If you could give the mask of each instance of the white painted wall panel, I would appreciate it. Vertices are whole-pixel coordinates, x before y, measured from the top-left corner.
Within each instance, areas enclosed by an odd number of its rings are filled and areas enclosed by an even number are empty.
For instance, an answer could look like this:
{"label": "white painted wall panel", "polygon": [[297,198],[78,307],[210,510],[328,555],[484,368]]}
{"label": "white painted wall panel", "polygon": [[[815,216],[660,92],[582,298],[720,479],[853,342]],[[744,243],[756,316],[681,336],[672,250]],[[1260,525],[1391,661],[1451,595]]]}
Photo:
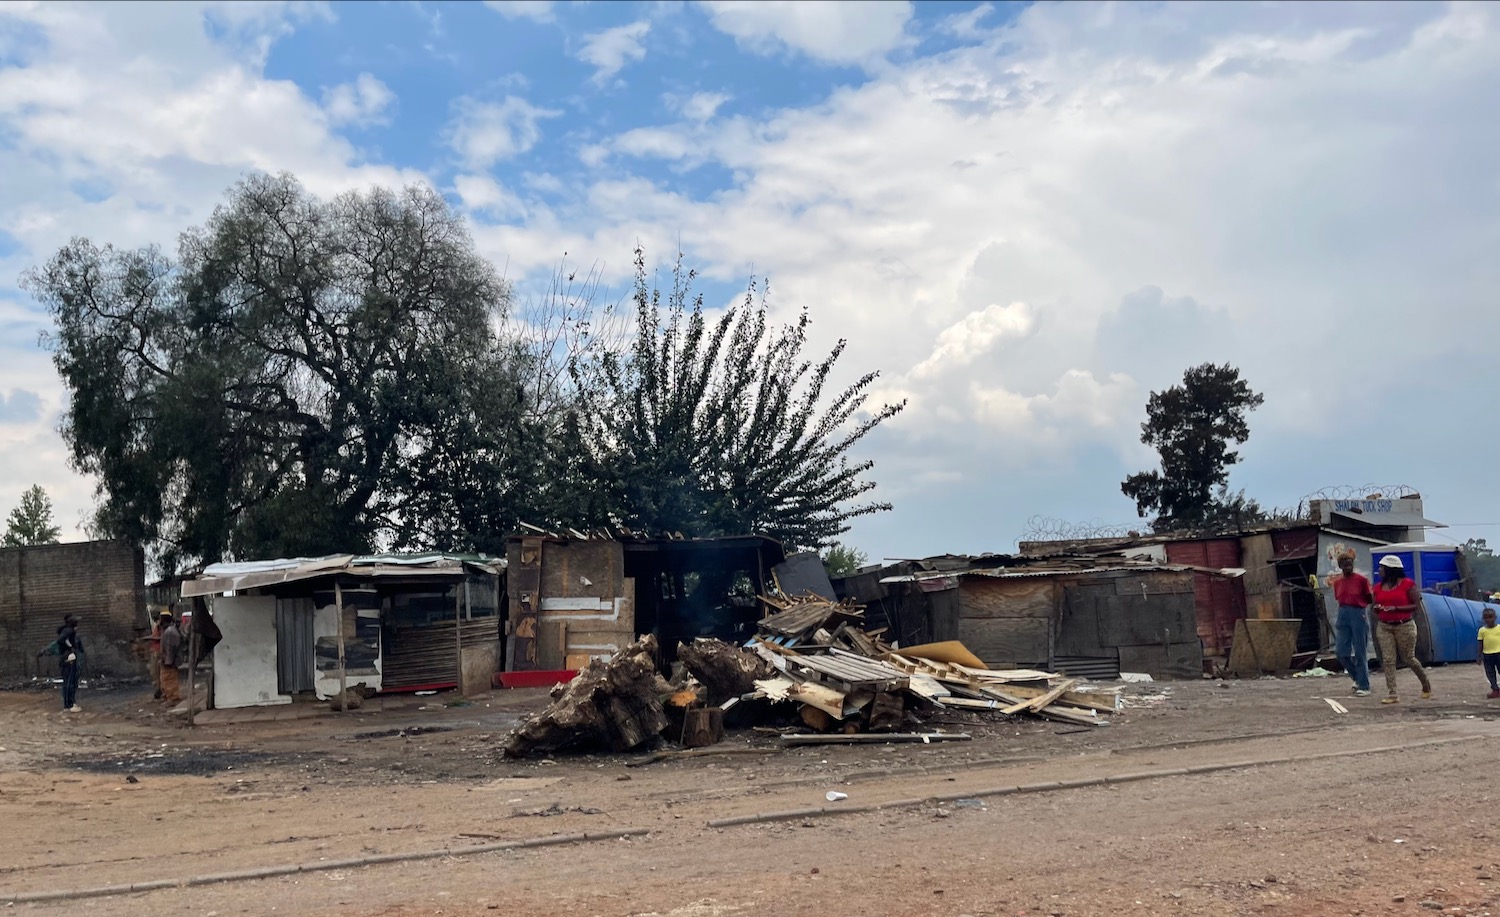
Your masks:
{"label": "white painted wall panel", "polygon": [[277,663],[277,638],[275,626],[276,598],[267,596],[219,597],[213,599],[214,620],[223,635],[222,640],[214,649],[214,703],[218,709],[291,703],[291,697],[278,692]]}

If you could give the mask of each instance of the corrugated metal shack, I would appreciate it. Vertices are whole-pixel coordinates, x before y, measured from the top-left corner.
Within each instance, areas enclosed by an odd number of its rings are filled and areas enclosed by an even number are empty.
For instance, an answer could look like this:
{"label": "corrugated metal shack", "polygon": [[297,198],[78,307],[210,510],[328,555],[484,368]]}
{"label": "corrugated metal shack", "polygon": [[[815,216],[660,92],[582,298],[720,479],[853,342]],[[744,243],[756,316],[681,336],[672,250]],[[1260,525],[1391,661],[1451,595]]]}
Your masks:
{"label": "corrugated metal shack", "polygon": [[773,539],[754,535],[702,539],[575,537],[518,534],[507,543],[509,609],[506,671],[550,671],[581,668],[592,658],[609,657],[638,636],[656,634],[664,661],[673,660],[678,642],[703,635],[730,639],[751,633],[763,610],[757,597],[767,592],[771,569],[786,559],[781,544]]}
{"label": "corrugated metal shack", "polygon": [[390,554],[359,557],[349,555],[210,565],[201,576],[182,582],[183,598],[205,597],[223,638],[214,651],[213,704],[222,708],[290,703],[299,693],[328,698],[339,692],[339,652],[342,647],[345,683],[387,692],[461,686],[466,693],[489,689],[502,657],[500,623],[504,615],[503,560],[475,556],[436,554],[402,555]]}
{"label": "corrugated metal shack", "polygon": [[[1370,574],[1370,549],[1402,539],[1420,540],[1425,529],[1443,526],[1425,517],[1420,494],[1410,493],[1400,498],[1352,500],[1317,499],[1309,503],[1305,518],[1244,526],[1238,532],[1208,535],[1177,533],[1108,538],[1021,542],[1021,554],[1042,557],[1087,555],[1096,557],[1121,556],[1200,568],[1194,579],[1198,632],[1205,658],[1222,667],[1227,662],[1238,620],[1299,619],[1295,648],[1310,663],[1313,652],[1332,646],[1331,624],[1336,608],[1326,577],[1336,570],[1335,555],[1344,548],[1356,551],[1356,569]],[[1226,568],[1244,569],[1244,577],[1227,578],[1211,572]]]}
{"label": "corrugated metal shack", "polygon": [[1155,678],[1196,678],[1203,672],[1203,646],[1199,640],[1194,602],[1193,567],[1118,560],[1102,564],[1100,558],[1032,560],[1025,558],[988,558],[1005,561],[1004,565],[884,576],[880,581],[899,596],[897,616],[905,621],[928,614],[926,639],[958,639],[992,668],[1039,668],[1096,678],[1117,678],[1120,671],[1147,672]]}

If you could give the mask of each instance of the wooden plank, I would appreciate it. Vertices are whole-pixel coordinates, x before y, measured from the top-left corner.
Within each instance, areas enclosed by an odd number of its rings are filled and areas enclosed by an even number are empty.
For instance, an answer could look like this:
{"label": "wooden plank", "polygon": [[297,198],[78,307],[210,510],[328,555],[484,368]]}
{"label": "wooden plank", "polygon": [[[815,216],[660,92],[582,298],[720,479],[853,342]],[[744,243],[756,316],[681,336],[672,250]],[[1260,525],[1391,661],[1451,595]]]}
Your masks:
{"label": "wooden plank", "polygon": [[1288,668],[1296,648],[1296,639],[1301,626],[1301,619],[1237,620],[1227,670],[1236,674],[1253,674],[1282,671]]}
{"label": "wooden plank", "polygon": [[1096,656],[1105,654],[1105,650],[1099,634],[1097,605],[1102,600],[1113,599],[1116,594],[1113,583],[1103,582],[1075,581],[1064,586],[1053,649],[1053,656]]}
{"label": "wooden plank", "polygon": [[[1112,713],[1118,711],[1118,691],[1096,694],[1068,690],[1057,698],[1058,703],[1075,707],[1103,712]],[[986,688],[990,693],[1005,694],[1013,698],[1010,702],[1015,703],[1023,699],[1034,699],[1047,693],[1047,689],[1015,684],[1008,684],[994,688]]]}
{"label": "wooden plank", "polygon": [[1040,681],[1051,681],[1058,678],[1057,674],[1038,670],[1026,669],[993,670],[989,669],[976,669],[961,665],[953,667],[965,675],[984,681],[1011,682]]}
{"label": "wooden plank", "polygon": [[[1107,725],[1108,721],[1101,719],[1096,711],[1054,703],[1038,711],[1029,711],[1036,715],[1053,720],[1091,726]],[[1003,703],[1015,705],[1023,699],[1008,695],[1005,689],[990,689],[986,691],[1001,699]]]}
{"label": "wooden plank", "polygon": [[965,618],[960,620],[959,631],[961,641],[980,658],[995,662],[1017,663],[1025,665],[1045,665],[1049,657],[1050,633],[1050,619],[1026,617],[998,618],[985,619]]}
{"label": "wooden plank", "polygon": [[926,744],[945,741],[971,741],[971,735],[960,733],[857,733],[853,734],[808,735],[784,735],[780,738],[785,745],[862,744],[903,743],[921,743]]}
{"label": "wooden plank", "polygon": [[933,677],[924,673],[913,673],[910,677],[908,687],[910,692],[928,700],[942,700],[951,696],[951,692]]}
{"label": "wooden plank", "polygon": [[981,699],[962,697],[950,697],[942,698],[941,703],[944,707],[963,709],[988,710],[997,710],[1001,708],[1002,702],[995,699]]}
{"label": "wooden plank", "polygon": [[1056,582],[1050,577],[999,578],[978,576],[966,576],[960,582],[960,629],[964,619],[1021,618],[1050,619],[1054,611]]}
{"label": "wooden plank", "polygon": [[822,711],[837,719],[844,718],[844,708],[845,694],[815,683],[805,682],[794,685],[787,693],[788,699],[794,700]]}
{"label": "wooden plank", "polygon": [[1062,695],[1079,683],[1077,679],[1069,679],[1036,698],[1024,700],[1003,710],[1004,713],[1012,714],[1025,710],[1036,712],[1055,701]]}
{"label": "wooden plank", "polygon": [[1187,636],[1196,635],[1195,597],[1190,593],[1169,595],[1118,595],[1099,601],[1096,605],[1099,638],[1104,647],[1144,646],[1186,642]]}

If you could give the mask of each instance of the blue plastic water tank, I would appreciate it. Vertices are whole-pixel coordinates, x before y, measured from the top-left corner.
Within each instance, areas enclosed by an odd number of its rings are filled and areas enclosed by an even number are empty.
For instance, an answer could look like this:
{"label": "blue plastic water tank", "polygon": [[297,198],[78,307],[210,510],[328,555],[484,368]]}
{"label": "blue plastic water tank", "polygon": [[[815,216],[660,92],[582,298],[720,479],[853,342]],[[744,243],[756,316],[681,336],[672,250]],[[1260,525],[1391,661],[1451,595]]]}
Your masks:
{"label": "blue plastic water tank", "polygon": [[1374,575],[1379,576],[1378,564],[1386,556],[1393,555],[1401,558],[1407,575],[1415,581],[1421,590],[1453,595],[1461,591],[1459,587],[1458,547],[1453,545],[1412,544],[1408,543],[1371,549],[1372,562],[1375,566]]}
{"label": "blue plastic water tank", "polygon": [[1425,591],[1422,597],[1431,649],[1430,663],[1443,663],[1473,661],[1477,660],[1477,633],[1486,604]]}

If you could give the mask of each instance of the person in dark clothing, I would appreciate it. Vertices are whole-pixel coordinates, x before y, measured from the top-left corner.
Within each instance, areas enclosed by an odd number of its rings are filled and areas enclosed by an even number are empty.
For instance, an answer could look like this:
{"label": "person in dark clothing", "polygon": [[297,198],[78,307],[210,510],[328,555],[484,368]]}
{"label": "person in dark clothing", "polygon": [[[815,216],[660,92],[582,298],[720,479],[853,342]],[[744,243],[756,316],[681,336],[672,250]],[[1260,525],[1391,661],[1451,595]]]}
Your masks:
{"label": "person in dark clothing", "polygon": [[182,635],[170,611],[162,611],[160,619],[161,653],[161,700],[169,706],[174,706],[181,702],[179,674],[178,667],[184,660]]}
{"label": "person in dark clothing", "polygon": [[80,671],[84,655],[84,648],[77,631],[78,618],[72,613],[65,615],[63,623],[58,629],[55,643],[58,649],[60,669],[62,681],[62,705],[65,712],[81,712],[81,708],[76,704],[76,696]]}

